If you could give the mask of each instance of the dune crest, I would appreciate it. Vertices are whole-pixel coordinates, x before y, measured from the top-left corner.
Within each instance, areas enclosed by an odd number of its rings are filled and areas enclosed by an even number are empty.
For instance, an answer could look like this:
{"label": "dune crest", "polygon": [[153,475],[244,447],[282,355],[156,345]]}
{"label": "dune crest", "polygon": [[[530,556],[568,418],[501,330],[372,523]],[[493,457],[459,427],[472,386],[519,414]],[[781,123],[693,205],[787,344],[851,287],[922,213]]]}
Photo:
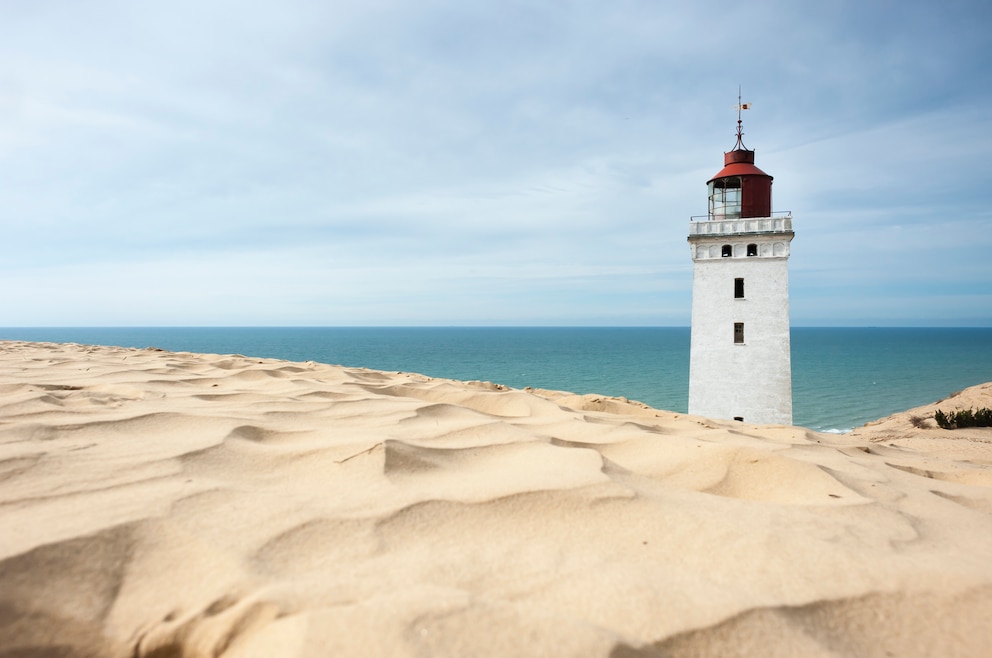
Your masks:
{"label": "dune crest", "polygon": [[435,378],[305,362],[77,345],[0,341],[0,655],[119,656],[604,656],[986,656],[992,645],[992,429],[943,431],[911,419],[954,404],[992,407],[992,383],[971,388],[944,402],[905,412],[840,436],[791,427],[749,425],[657,410],[630,400]]}

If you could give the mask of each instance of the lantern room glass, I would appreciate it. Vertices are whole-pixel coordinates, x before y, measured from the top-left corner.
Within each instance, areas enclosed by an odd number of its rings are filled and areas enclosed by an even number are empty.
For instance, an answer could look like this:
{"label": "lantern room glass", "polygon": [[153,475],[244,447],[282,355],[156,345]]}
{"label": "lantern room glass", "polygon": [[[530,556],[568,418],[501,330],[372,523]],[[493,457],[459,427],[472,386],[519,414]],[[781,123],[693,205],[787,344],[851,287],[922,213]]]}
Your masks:
{"label": "lantern room glass", "polygon": [[741,218],[741,209],[742,201],[740,177],[730,177],[711,181],[708,186],[709,190],[709,214],[711,220],[737,219]]}

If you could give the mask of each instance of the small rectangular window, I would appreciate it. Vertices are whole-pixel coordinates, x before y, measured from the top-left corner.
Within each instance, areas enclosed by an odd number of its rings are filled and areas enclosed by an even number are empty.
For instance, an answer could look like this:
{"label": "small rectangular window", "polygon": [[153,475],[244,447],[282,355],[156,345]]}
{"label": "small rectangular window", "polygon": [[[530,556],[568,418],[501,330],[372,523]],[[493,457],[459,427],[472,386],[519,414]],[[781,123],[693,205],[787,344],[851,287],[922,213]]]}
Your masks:
{"label": "small rectangular window", "polygon": [[735,278],[734,283],[734,297],[738,299],[744,298],[744,278]]}
{"label": "small rectangular window", "polygon": [[744,322],[738,322],[734,324],[734,343],[739,344],[744,344]]}

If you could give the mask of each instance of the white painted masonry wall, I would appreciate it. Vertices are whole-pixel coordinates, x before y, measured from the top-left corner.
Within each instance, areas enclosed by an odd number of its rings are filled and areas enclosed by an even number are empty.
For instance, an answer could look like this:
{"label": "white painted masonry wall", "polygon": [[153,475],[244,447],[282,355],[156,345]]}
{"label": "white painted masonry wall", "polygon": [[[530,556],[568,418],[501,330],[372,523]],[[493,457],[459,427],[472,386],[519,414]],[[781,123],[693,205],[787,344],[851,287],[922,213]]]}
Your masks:
{"label": "white painted masonry wall", "polygon": [[[711,233],[713,226],[691,228],[689,240],[694,262],[691,332],[689,401],[688,410],[691,414],[723,419],[743,418],[746,423],[792,425],[791,353],[788,286],[788,258],[792,233],[790,217],[784,233],[746,232],[723,235]],[[735,343],[734,324],[744,323],[744,343]],[[744,298],[735,298],[735,278],[744,278]],[[746,256],[748,244],[757,244],[758,256]],[[729,244],[733,249],[733,256],[722,257],[722,247]]]}

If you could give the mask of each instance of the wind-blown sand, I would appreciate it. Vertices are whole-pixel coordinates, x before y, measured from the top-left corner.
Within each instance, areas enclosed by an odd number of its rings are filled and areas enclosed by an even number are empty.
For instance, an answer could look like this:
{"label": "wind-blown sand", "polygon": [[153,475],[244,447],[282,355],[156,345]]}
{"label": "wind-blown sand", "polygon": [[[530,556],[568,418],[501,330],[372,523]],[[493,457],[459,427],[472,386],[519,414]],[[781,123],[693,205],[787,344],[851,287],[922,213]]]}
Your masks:
{"label": "wind-blown sand", "polygon": [[[0,343],[0,656],[32,656],[577,656],[992,656],[992,430],[915,429],[909,411],[841,436],[788,427],[723,422],[657,410],[625,400],[270,359],[8,341]],[[986,383],[938,405],[943,409],[992,406],[992,386]]]}

